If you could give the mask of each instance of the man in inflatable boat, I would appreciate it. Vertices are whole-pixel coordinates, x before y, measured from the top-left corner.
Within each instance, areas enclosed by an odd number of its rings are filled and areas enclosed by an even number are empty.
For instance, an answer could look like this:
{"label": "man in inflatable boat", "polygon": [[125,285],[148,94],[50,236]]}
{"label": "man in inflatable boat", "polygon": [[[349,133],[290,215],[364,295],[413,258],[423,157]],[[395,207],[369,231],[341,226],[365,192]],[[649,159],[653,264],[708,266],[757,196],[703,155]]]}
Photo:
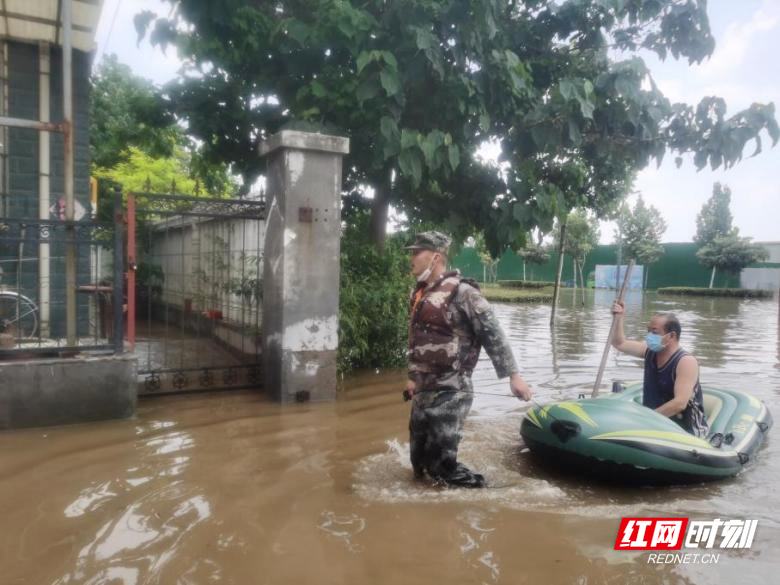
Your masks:
{"label": "man in inflatable boat", "polygon": [[427,473],[435,481],[446,485],[477,488],[485,485],[484,477],[456,461],[464,422],[472,404],[473,394],[471,376],[483,345],[490,357],[499,378],[509,377],[510,391],[519,398],[530,401],[532,392],[520,375],[509,344],[489,304],[480,292],[476,282],[462,278],[458,271],[446,271],[448,253],[451,239],[440,231],[418,233],[413,244],[407,247],[411,252],[410,268],[418,283],[409,299],[410,318],[409,331],[409,378],[404,396],[413,400],[410,416],[410,455],[415,477],[421,479]]}
{"label": "man in inflatable boat", "polygon": [[616,320],[612,345],[620,351],[644,359],[643,405],[669,417],[688,432],[698,437],[707,437],[708,425],[704,412],[702,391],[699,379],[699,369],[697,359],[680,347],[681,324],[673,314],[661,313],[652,316],[647,327],[647,334],[644,341],[626,339],[624,332],[624,306],[622,302],[617,301],[613,305],[612,310]]}

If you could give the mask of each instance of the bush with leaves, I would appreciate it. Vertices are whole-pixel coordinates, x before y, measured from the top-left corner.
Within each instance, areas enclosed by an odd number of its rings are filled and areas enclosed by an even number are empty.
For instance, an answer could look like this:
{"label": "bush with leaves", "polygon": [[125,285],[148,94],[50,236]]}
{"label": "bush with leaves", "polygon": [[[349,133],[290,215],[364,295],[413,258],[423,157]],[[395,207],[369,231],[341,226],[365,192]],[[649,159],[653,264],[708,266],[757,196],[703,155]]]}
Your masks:
{"label": "bush with leaves", "polygon": [[358,211],[347,219],[347,226],[341,239],[341,267],[340,312],[338,369],[342,372],[362,368],[402,367],[406,362],[408,311],[408,296],[414,282],[409,269],[409,254],[403,247],[406,241],[406,234],[398,233],[388,237],[384,254],[380,254],[371,242],[369,234],[369,215],[363,211]]}

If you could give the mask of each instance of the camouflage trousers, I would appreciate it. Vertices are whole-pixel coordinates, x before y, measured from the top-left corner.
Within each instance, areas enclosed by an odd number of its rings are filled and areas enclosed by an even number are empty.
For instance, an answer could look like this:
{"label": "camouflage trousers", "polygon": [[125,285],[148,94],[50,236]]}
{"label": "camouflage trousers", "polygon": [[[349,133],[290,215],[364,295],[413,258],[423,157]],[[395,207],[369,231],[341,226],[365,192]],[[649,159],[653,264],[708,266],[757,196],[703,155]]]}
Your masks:
{"label": "camouflage trousers", "polygon": [[484,487],[484,477],[456,461],[464,423],[472,404],[473,398],[469,385],[459,389],[424,390],[414,394],[409,426],[410,434],[410,455],[415,477],[419,479],[423,478],[426,472],[433,480],[448,485],[470,487]]}

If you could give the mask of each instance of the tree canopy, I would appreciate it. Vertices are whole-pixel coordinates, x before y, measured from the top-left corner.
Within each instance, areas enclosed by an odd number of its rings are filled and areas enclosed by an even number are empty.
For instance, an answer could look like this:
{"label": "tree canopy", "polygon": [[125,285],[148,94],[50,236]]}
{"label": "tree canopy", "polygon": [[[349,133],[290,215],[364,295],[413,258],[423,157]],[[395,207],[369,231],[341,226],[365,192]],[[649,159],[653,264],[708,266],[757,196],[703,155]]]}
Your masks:
{"label": "tree canopy", "polygon": [[698,250],[697,256],[703,265],[713,269],[713,275],[715,269],[734,274],[738,274],[744,268],[751,264],[765,260],[768,256],[767,250],[761,246],[751,243],[751,238],[740,237],[736,231],[724,236],[719,236]]}
{"label": "tree canopy", "polygon": [[[586,210],[578,209],[570,213],[566,220],[566,227],[562,251],[571,255],[576,262],[583,264],[587,255],[599,244],[600,232],[597,219],[593,215],[589,215]],[[554,232],[554,245],[556,249],[560,249],[560,225],[556,225]]]}
{"label": "tree canopy", "polygon": [[129,148],[136,148],[154,157],[171,157],[175,145],[183,145],[185,141],[183,131],[176,125],[174,116],[169,112],[163,99],[152,83],[133,74],[127,65],[119,63],[115,55],[109,54],[100,63],[92,76],[92,93],[90,103],[90,152],[92,164],[97,167],[109,168],[126,158]]}
{"label": "tree canopy", "polygon": [[713,187],[712,195],[704,204],[696,219],[697,230],[693,240],[701,246],[711,243],[717,238],[726,236],[732,233],[732,215],[730,211],[731,189],[727,186],[716,182]]}
{"label": "tree canopy", "polygon": [[647,265],[657,262],[664,253],[664,249],[661,243],[661,239],[666,229],[666,223],[658,210],[652,206],[647,206],[640,194],[632,211],[628,205],[623,207],[617,217],[618,229],[616,233],[616,238],[623,246],[624,253],[627,259],[633,259],[639,264]]}
{"label": "tree canopy", "polygon": [[550,258],[550,252],[546,247],[540,244],[529,242],[527,245],[520,249],[517,253],[525,262],[535,265],[542,265],[547,263]]}
{"label": "tree canopy", "polygon": [[144,192],[167,193],[173,191],[184,194],[194,194],[196,187],[196,182],[190,175],[187,168],[188,158],[181,147],[177,147],[170,157],[154,157],[136,147],[131,147],[123,152],[126,159],[109,168],[94,168],[94,175],[99,179],[108,179],[122,186],[123,190],[131,192]]}
{"label": "tree canopy", "polygon": [[712,269],[709,287],[712,288],[717,270],[737,274],[744,268],[756,262],[766,259],[768,254],[765,248],[751,243],[751,238],[740,237],[738,228],[732,225],[732,216],[730,209],[731,189],[727,186],[715,182],[712,195],[704,204],[697,218],[697,232],[694,240],[700,247],[696,254],[701,264]]}
{"label": "tree canopy", "polygon": [[126,190],[146,190],[148,181],[154,191],[169,192],[174,181],[180,193],[193,193],[200,184],[203,193],[214,195],[232,194],[235,189],[226,161],[211,163],[201,155],[197,146],[179,125],[158,88],[150,81],[132,73],[129,67],[118,62],[115,55],[109,54],[101,61],[92,77],[92,94],[90,104],[90,150],[93,174],[97,177],[116,181]]}
{"label": "tree canopy", "polygon": [[[749,141],[760,151],[763,130],[776,143],[779,133],[772,104],[757,104],[728,118],[724,100],[709,96],[696,105],[672,103],[658,90],[638,52],[645,50],[698,64],[714,51],[704,0],[565,0],[560,2],[481,0],[280,0],[276,2],[170,0],[174,9],[165,17],[146,11],[136,16],[137,30],[163,48],[174,46],[185,63],[181,76],[166,87],[169,109],[187,123],[189,132],[203,142],[207,160],[229,162],[249,186],[264,168],[256,153],[260,140],[289,125],[349,135],[352,149],[343,166],[346,192],[374,189],[372,225],[377,243],[383,241],[388,207],[391,203],[409,215],[437,222],[459,236],[484,230],[492,252],[516,243],[533,226],[549,232],[555,217],[565,217],[571,209],[584,206],[603,216],[627,192],[634,173],[654,160],[659,164],[668,150],[680,156],[691,152],[697,168],[734,165]],[[474,151],[487,140],[498,141],[506,167],[501,171],[476,161]]]}

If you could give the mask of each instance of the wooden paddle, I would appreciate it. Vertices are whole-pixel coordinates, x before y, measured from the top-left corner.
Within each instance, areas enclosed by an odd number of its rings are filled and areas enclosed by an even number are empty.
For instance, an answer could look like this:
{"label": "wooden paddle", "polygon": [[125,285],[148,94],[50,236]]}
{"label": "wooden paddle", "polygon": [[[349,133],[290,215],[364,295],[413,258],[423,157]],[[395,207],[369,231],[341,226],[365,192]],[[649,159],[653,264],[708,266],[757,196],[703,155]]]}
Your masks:
{"label": "wooden paddle", "polygon": [[[594,398],[598,396],[600,385],[614,334],[615,326],[617,320],[616,315],[612,314],[612,321],[607,340],[605,345],[600,364],[597,377],[590,397]],[[623,302],[635,261],[631,259],[626,270],[621,288],[616,299],[619,302]]]}

